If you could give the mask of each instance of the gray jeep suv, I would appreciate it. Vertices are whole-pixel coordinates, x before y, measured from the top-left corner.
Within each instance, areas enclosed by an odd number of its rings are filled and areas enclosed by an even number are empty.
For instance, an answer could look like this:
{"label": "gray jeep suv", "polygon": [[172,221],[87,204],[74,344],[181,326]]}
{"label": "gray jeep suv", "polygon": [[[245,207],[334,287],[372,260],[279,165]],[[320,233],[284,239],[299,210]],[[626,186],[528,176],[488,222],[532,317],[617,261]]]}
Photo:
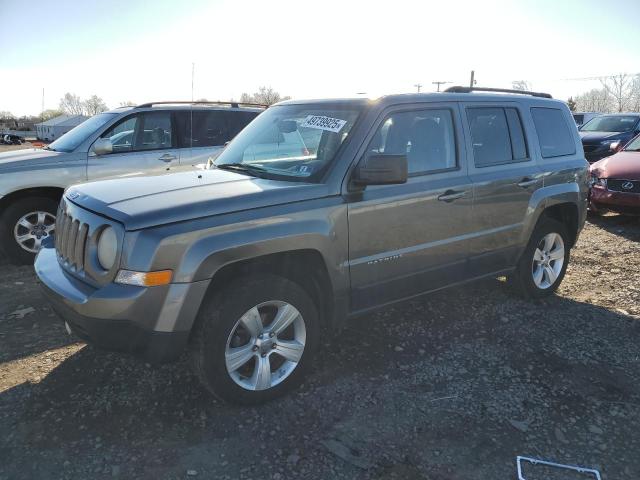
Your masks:
{"label": "gray jeep suv", "polygon": [[0,253],[14,263],[31,263],[43,240],[54,233],[57,206],[65,188],[72,184],[100,179],[145,175],[192,169],[194,164],[205,163],[210,156],[218,154],[225,144],[261,112],[264,108],[246,108],[243,104],[224,102],[154,102],[132,107],[125,107],[93,116],[43,149],[32,149],[0,153]]}
{"label": "gray jeep suv", "polygon": [[565,274],[570,253],[585,220],[588,188],[586,163],[576,126],[566,105],[539,94],[511,95],[476,93],[460,87],[449,93],[386,96],[375,100],[357,99],[284,102],[266,110],[238,135],[207,170],[89,183],[68,188],[60,205],[55,242],[47,241],[34,263],[44,289],[71,332],[92,343],[114,349],[135,351],[154,361],[170,360],[188,349],[198,376],[208,390],[224,400],[247,404],[269,400],[298,384],[314,363],[314,353],[326,334],[340,327],[348,317],[403,299],[482,277],[505,275],[527,297],[543,297],[555,291]]}

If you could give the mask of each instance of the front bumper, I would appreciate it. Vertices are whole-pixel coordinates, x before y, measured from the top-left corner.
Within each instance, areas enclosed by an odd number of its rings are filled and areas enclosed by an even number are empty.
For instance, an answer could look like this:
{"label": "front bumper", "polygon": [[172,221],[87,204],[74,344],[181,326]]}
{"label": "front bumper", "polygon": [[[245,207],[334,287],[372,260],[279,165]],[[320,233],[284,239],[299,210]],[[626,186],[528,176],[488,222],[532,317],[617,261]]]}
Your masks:
{"label": "front bumper", "polygon": [[100,288],[95,288],[74,277],[63,269],[53,248],[43,248],[36,257],[35,268],[43,290],[55,310],[77,336],[89,343],[112,350],[125,351],[140,354],[149,361],[160,362],[170,361],[178,357],[184,349],[201,300],[206,290],[208,282],[197,282],[185,284],[173,284],[149,288],[116,284],[112,283]]}
{"label": "front bumper", "polygon": [[640,194],[634,193],[627,193],[607,190],[602,188],[591,188],[590,193],[590,208],[595,211],[601,211],[606,210],[626,214],[640,214]]}

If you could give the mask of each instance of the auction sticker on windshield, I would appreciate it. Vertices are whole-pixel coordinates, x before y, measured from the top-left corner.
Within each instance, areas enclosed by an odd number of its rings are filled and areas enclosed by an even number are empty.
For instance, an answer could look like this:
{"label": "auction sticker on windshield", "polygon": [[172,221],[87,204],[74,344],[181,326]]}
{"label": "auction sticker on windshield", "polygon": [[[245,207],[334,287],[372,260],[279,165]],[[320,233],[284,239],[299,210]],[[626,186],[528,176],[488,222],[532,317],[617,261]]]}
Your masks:
{"label": "auction sticker on windshield", "polygon": [[309,115],[300,125],[302,127],[324,130],[332,132],[337,133],[342,129],[347,122],[343,120],[330,117],[324,116]]}

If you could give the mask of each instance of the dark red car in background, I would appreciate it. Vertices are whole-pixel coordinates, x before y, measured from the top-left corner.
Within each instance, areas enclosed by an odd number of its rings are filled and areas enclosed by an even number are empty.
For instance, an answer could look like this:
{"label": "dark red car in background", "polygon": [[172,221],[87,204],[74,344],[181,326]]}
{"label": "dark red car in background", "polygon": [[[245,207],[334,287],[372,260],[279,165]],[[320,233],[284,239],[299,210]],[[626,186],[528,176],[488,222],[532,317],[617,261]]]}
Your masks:
{"label": "dark red car in background", "polygon": [[610,211],[626,214],[633,214],[640,215],[640,134],[632,140],[619,152],[590,165],[591,180],[590,201],[590,209],[595,212]]}

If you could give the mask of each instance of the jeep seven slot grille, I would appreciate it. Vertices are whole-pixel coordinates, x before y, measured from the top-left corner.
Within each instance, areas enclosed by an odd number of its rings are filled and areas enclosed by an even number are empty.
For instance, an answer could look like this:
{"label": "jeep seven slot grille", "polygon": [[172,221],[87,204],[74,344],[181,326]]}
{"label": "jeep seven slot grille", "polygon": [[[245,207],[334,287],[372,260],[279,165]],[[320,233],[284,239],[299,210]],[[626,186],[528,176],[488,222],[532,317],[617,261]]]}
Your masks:
{"label": "jeep seven slot grille", "polygon": [[59,210],[56,221],[55,236],[55,245],[56,251],[62,261],[67,263],[70,267],[75,267],[76,271],[80,271],[84,269],[84,263],[86,246],[88,235],[88,224],[80,222],[67,213]]}

